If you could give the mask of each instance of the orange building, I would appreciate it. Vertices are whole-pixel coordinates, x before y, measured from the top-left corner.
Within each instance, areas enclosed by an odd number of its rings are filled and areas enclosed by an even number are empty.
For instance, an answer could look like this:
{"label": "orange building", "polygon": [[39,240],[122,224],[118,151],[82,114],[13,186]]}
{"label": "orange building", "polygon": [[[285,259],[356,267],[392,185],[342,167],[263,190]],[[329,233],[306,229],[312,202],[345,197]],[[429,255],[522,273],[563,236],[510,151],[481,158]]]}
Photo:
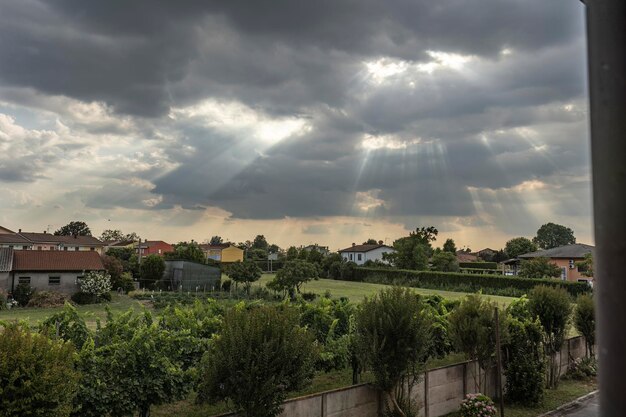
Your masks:
{"label": "orange building", "polygon": [[551,262],[557,265],[561,270],[561,279],[574,282],[581,281],[592,281],[594,277],[586,277],[576,264],[584,260],[586,255],[593,254],[595,248],[591,245],[581,244],[578,243],[534,252],[520,255],[518,259],[529,260],[533,258],[542,257],[549,258]]}

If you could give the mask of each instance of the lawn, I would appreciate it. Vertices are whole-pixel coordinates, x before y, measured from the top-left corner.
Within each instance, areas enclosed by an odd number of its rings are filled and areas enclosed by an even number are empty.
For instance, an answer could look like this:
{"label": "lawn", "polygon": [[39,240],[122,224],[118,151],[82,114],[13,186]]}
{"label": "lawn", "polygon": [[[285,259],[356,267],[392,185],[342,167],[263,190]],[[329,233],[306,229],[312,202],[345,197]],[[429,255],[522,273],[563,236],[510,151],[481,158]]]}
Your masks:
{"label": "lawn", "polygon": [[[302,291],[311,292],[322,295],[327,291],[330,291],[332,297],[346,297],[354,302],[358,302],[362,301],[364,297],[373,295],[381,290],[389,287],[389,285],[326,279],[320,279],[303,285]],[[449,299],[459,299],[467,295],[467,293],[429,289],[413,288],[417,293],[425,295],[437,294]],[[489,295],[484,296],[502,305],[508,306],[515,298],[509,297]],[[265,286],[274,276],[274,274],[264,274],[256,285],[260,285]]]}
{"label": "lawn", "polygon": [[[78,306],[77,309],[83,317],[90,328],[95,328],[97,319],[104,321],[106,314],[105,305],[115,314],[118,314],[126,311],[131,308],[136,310],[142,308],[142,303],[125,295],[121,295],[113,294],[111,302],[104,304],[99,304]],[[16,308],[9,310],[4,310],[0,311],[0,320],[26,320],[33,326],[43,321],[50,316],[64,307],[52,307],[50,308]],[[149,303],[144,304],[149,306]]]}

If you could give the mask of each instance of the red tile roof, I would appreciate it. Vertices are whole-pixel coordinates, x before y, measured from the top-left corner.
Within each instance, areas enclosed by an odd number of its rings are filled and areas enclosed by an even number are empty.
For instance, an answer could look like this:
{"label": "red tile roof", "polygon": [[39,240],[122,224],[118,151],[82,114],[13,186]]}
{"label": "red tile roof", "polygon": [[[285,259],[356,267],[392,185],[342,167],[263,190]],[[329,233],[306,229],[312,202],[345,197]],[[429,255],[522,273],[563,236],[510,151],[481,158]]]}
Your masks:
{"label": "red tile roof", "polygon": [[13,270],[18,271],[71,271],[94,270],[105,270],[100,256],[96,251],[77,251],[73,252],[67,251],[37,251],[26,250],[22,251],[13,251]]}

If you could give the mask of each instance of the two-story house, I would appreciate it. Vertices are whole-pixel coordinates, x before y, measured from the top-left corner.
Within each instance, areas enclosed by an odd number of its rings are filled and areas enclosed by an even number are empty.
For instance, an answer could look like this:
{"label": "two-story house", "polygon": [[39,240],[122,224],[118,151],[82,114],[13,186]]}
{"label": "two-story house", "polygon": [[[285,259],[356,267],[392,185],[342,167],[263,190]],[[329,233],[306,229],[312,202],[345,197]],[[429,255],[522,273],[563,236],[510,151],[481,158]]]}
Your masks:
{"label": "two-story house", "polygon": [[389,246],[382,244],[356,245],[354,242],[351,247],[339,251],[339,254],[347,261],[354,262],[358,265],[362,265],[369,260],[374,261],[383,261],[383,254],[388,253],[394,253],[395,249]]}

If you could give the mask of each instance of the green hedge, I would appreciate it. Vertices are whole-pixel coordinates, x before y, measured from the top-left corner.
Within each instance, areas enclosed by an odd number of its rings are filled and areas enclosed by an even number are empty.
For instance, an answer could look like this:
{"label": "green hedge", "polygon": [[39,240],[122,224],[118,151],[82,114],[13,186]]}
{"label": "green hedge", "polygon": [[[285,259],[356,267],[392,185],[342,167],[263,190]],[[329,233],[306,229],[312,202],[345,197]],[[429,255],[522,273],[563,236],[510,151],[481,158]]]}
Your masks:
{"label": "green hedge", "polygon": [[460,262],[459,265],[460,268],[466,268],[485,269],[496,270],[497,268],[497,263],[495,262]]}
{"label": "green hedge", "polygon": [[509,276],[478,274],[468,274],[445,272],[368,268],[356,268],[352,277],[352,281],[361,281],[385,284],[394,284],[425,288],[448,289],[462,288],[466,291],[475,292],[481,290],[486,293],[505,295],[508,289],[512,290],[509,295],[518,295],[525,294],[537,285],[545,285],[565,288],[571,295],[575,296],[592,291],[587,283],[561,281],[556,279],[532,279]]}

